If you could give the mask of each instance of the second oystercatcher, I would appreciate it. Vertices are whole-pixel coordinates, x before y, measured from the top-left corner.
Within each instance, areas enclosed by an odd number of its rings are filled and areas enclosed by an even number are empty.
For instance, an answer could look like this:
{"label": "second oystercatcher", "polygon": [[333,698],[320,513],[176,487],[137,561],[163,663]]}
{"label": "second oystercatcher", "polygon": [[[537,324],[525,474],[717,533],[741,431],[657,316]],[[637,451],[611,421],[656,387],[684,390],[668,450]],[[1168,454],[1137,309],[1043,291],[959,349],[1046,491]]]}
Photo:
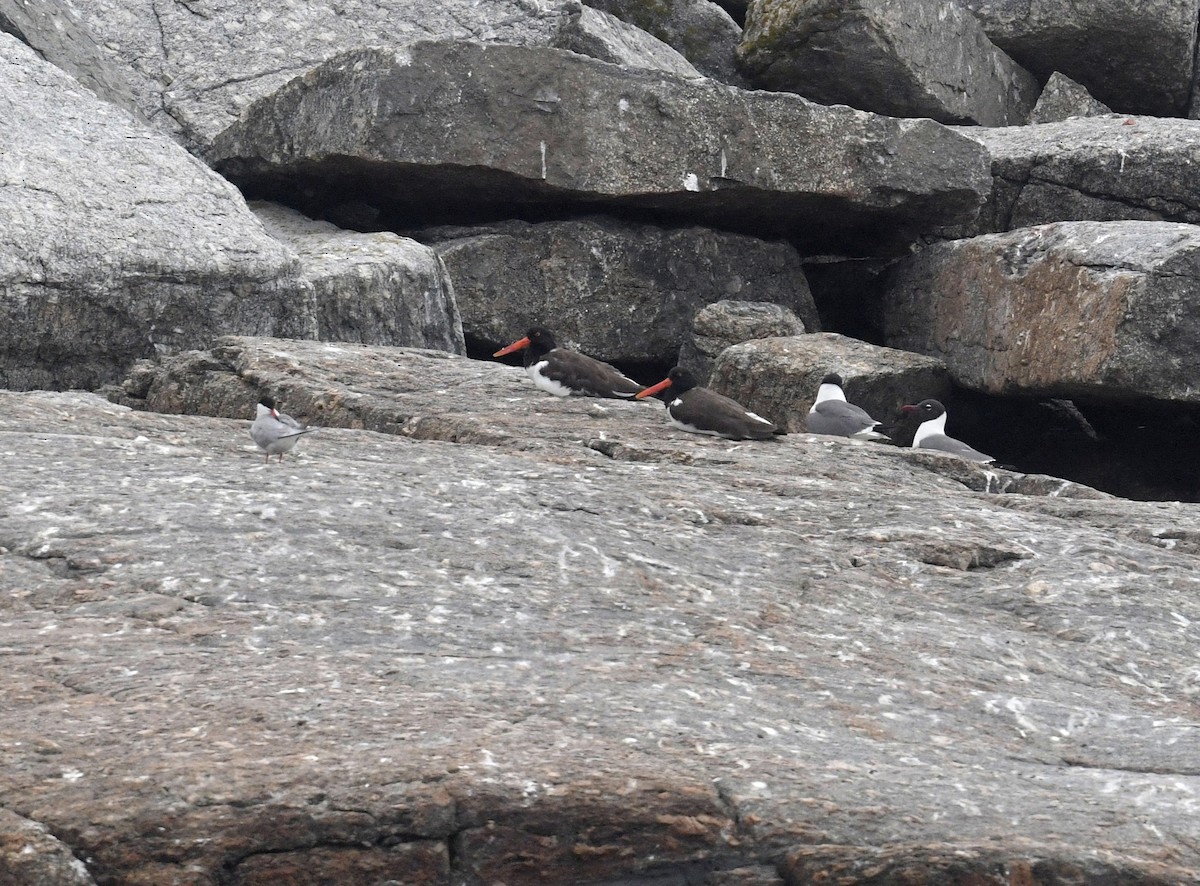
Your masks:
{"label": "second oystercatcher", "polygon": [[666,379],[641,391],[636,395],[639,400],[670,388],[675,396],[667,402],[667,413],[672,424],[685,431],[736,440],[751,439],[762,440],[787,433],[773,423],[749,410],[732,399],[700,386],[690,372],[678,366],[670,370]]}

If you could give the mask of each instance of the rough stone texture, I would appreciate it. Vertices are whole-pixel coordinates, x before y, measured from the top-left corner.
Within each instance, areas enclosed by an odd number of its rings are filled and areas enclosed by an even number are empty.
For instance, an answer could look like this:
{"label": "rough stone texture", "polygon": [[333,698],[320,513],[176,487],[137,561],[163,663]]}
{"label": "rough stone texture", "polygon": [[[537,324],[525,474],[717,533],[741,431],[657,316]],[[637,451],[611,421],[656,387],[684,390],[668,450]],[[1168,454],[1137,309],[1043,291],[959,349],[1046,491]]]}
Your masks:
{"label": "rough stone texture", "polygon": [[452,287],[443,264],[433,250],[417,242],[385,232],[364,234],[343,230],[325,222],[314,221],[282,206],[259,202],[250,206],[269,234],[284,242],[299,258],[297,273],[312,289],[317,312],[315,337],[319,339],[436,349],[465,354],[462,325]]}
{"label": "rough stone texture", "polygon": [[842,376],[847,400],[864,408],[871,416],[884,424],[882,430],[890,434],[890,427],[900,421],[900,406],[928,397],[948,400],[951,386],[949,374],[944,364],[936,359],[909,352],[880,347],[832,333],[765,338],[730,347],[719,356],[712,371],[711,387],[784,426],[790,432],[805,432],[807,414],[814,401],[822,376],[834,371]]}
{"label": "rough stone texture", "polygon": [[743,31],[724,9],[708,0],[658,0],[649,4],[643,0],[587,0],[588,5],[609,13],[656,37],[675,48],[705,75],[736,86],[748,85],[737,67],[735,52]]}
{"label": "rough stone texture", "polygon": [[1145,398],[1192,403],[1200,402],[1200,354],[1195,346],[1200,337],[1200,230],[1193,225],[1145,222],[1066,222],[934,245],[897,265],[885,298],[885,330],[891,346],[939,357],[946,362],[956,382],[968,388],[993,393],[1031,393],[1111,399]]}
{"label": "rough stone texture", "polygon": [[557,48],[571,50],[597,59],[627,66],[656,69],[679,76],[703,76],[687,59],[666,43],[641,29],[626,23],[617,17],[577,2],[568,2],[563,6],[563,23],[552,45]]}
{"label": "rough stone texture", "polygon": [[866,0],[848,5],[838,0],[757,0],[751,5],[738,55],[743,72],[760,88],[794,92],[823,103],[841,104],[899,117],[931,117],[946,123],[975,123],[987,126],[1024,124],[1039,92],[1035,79],[990,42],[977,20],[955,0]]}
{"label": "rough stone texture", "polygon": [[295,265],[295,255],[264,232],[236,189],[168,139],[135,124],[127,113],[100,99],[7,34],[0,34],[0,220],[0,330],[0,386],[12,389],[93,385],[117,378],[133,360],[160,351],[207,345],[214,335],[231,332],[284,334],[300,338],[313,332],[310,294],[301,282],[287,277]]}
{"label": "rough stone texture", "polygon": [[1043,88],[1036,104],[1030,114],[1028,122],[1034,124],[1057,122],[1074,117],[1084,117],[1099,116],[1112,113],[1110,108],[1092,97],[1085,87],[1056,71],[1050,77]]}
{"label": "rough stone texture", "polygon": [[456,292],[466,336],[492,350],[517,338],[532,325],[548,325],[562,343],[570,342],[584,352],[605,361],[671,363],[691,331],[692,319],[703,306],[721,300],[768,301],[790,307],[816,329],[819,323],[797,251],[787,244],[694,227],[673,229],[594,218],[536,224],[509,222],[467,229],[424,230],[446,266]]}
{"label": "rough stone texture", "polygon": [[992,156],[993,192],[975,227],[981,232],[993,232],[1057,221],[1078,220],[1155,220],[1200,223],[1200,183],[1194,171],[1200,160],[1200,121],[1152,118],[1093,117],[1035,126],[992,129],[976,128],[956,130],[984,145]]}
{"label": "rough stone texture", "polygon": [[239,184],[263,195],[309,193],[320,203],[357,194],[421,225],[491,212],[507,217],[563,204],[657,211],[689,222],[789,236],[809,249],[840,251],[855,248],[855,238],[869,235],[872,251],[891,249],[929,227],[973,219],[987,184],[984,152],[979,145],[927,120],[900,121],[842,108],[827,108],[790,95],[737,91],[721,84],[626,70],[563,51],[462,43],[422,43],[400,54],[381,51],[351,52],[295,80],[255,106],[216,142],[210,159]]}
{"label": "rough stone texture", "polygon": [[1073,0],[960,0],[979,20],[992,41],[1042,80],[1058,70],[1087,87],[1096,98],[1120,112],[1159,115],[1185,114],[1192,88],[1197,21],[1200,17],[1200,0],[1093,0],[1084,4]]}
{"label": "rough stone texture", "polygon": [[136,115],[140,114],[124,65],[113,60],[96,41],[68,0],[0,0],[0,32],[11,34],[32,48],[39,56],[70,74],[99,97]]}
{"label": "rough stone texture", "polygon": [[[9,886],[97,886],[83,863],[74,857],[69,848],[50,834],[44,825],[24,818],[6,809],[0,808],[0,881]],[[55,743],[44,739],[33,744],[35,754],[51,756],[58,752]]]}
{"label": "rough stone texture", "polygon": [[336,3],[281,3],[276,0],[207,0],[202,4],[156,0],[88,0],[77,4],[78,13],[117,63],[129,66],[137,99],[145,114],[198,152],[203,152],[211,139],[235,121],[247,105],[309,69],[347,50],[370,46],[398,47],[414,41],[442,38],[546,46],[554,44],[561,26],[564,4],[550,0],[440,0],[436,4],[414,0],[340,0]]}
{"label": "rough stone texture", "polygon": [[[1087,490],[1047,479],[1024,481],[1056,496],[974,494],[945,472],[993,489],[1017,477],[930,454],[795,435],[767,444],[735,444],[669,431],[658,404],[557,400],[533,389],[521,370],[429,352],[263,341],[225,344],[225,376],[352,420],[387,413],[406,437],[327,427],[279,465],[263,466],[240,420],[137,414],[87,395],[0,393],[0,468],[14,490],[0,515],[3,652],[0,805],[47,828],[86,862],[97,883],[268,883],[272,871],[378,871],[410,883],[767,882],[772,868],[787,882],[966,882],[1185,883],[1200,877],[1195,656],[1200,620],[1200,552],[1195,507],[1067,497]],[[215,391],[224,386],[212,369],[193,381]]]}
{"label": "rough stone texture", "polygon": [[677,363],[701,379],[708,379],[714,361],[727,347],[751,340],[771,337],[801,335],[808,331],[803,321],[791,310],[781,305],[759,302],[720,301],[704,307],[696,313],[692,326],[692,334],[683,342]]}

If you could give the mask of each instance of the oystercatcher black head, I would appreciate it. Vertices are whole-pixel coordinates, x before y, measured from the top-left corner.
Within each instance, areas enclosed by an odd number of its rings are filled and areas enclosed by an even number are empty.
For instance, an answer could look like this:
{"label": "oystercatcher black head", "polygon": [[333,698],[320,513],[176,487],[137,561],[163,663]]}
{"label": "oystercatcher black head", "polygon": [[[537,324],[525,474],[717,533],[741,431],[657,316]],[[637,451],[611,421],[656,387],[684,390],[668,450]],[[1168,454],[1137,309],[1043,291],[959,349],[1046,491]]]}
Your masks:
{"label": "oystercatcher black head", "polygon": [[766,439],[787,433],[771,422],[752,412],[732,399],[701,386],[691,373],[680,367],[674,367],[665,379],[637,394],[639,399],[670,389],[673,395],[667,402],[667,413],[672,424],[687,432],[724,437],[730,439]]}
{"label": "oystercatcher black head", "polygon": [[534,360],[557,347],[553,333],[545,327],[536,326],[530,328],[524,337],[515,341],[494,353],[493,357],[501,357],[522,350],[526,351],[524,358],[526,367]]}
{"label": "oystercatcher black head", "polygon": [[926,399],[917,404],[901,406],[902,411],[907,414],[916,414],[922,419],[913,439],[912,448],[929,449],[949,453],[978,463],[990,463],[995,459],[975,449],[964,442],[951,437],[945,434],[947,415],[945,407],[937,399]]}

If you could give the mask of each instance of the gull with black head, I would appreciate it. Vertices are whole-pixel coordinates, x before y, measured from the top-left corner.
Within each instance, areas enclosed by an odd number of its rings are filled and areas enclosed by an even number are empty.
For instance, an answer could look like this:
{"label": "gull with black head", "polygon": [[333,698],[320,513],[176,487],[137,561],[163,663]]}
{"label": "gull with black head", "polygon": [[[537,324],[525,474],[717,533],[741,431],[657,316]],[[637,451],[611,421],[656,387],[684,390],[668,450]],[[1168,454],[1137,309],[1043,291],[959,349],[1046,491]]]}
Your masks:
{"label": "gull with black head", "polygon": [[867,440],[889,440],[886,435],[876,430],[880,423],[872,418],[864,409],[847,401],[841,376],[831,372],[822,379],[815,401],[809,412],[806,422],[807,430],[811,433]]}
{"label": "gull with black head", "polygon": [[913,439],[912,448],[927,449],[949,453],[982,464],[994,462],[994,458],[975,449],[964,442],[946,435],[945,430],[947,415],[946,410],[942,403],[935,399],[926,399],[917,404],[901,406],[902,411],[907,414],[917,414],[921,420]]}

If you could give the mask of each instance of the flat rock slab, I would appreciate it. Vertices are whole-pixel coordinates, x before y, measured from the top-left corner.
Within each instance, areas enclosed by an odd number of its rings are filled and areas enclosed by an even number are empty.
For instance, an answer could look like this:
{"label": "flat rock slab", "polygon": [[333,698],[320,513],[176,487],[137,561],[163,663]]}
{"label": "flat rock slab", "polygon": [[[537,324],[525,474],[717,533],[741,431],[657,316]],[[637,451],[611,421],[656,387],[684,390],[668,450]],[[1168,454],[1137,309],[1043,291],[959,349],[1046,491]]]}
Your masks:
{"label": "flat rock slab", "polygon": [[462,312],[464,334],[495,349],[521,336],[532,325],[549,326],[561,342],[605,361],[672,364],[690,332],[694,315],[705,306],[726,299],[771,302],[793,310],[813,329],[820,323],[798,251],[791,244],[693,226],[672,228],[596,217],[534,224],[516,221],[466,228],[424,230],[418,236],[429,242],[445,264]]}
{"label": "flat rock slab", "polygon": [[214,143],[209,160],[245,189],[265,197],[306,193],[319,204],[356,199],[379,206],[392,224],[424,225],[492,212],[504,217],[562,207],[647,211],[726,229],[751,229],[759,236],[787,235],[809,251],[847,252],[868,233],[872,250],[894,247],[933,227],[972,220],[989,185],[983,148],[929,120],[900,121],[839,107],[824,107],[790,95],[742,91],[711,81],[626,70],[559,50],[458,42],[428,42],[397,52],[365,50],[346,53],[296,79],[255,104]]}
{"label": "flat rock slab", "polygon": [[1043,80],[1057,70],[1086,86],[1095,97],[1121,112],[1169,116],[1186,113],[1193,86],[1193,71],[1197,20],[1200,15],[1199,0],[1107,0],[1082,4],[1074,0],[961,0],[961,4],[977,16],[991,40]]}
{"label": "flat rock slab", "polygon": [[1059,221],[1082,220],[1106,221],[1139,220],[1200,223],[1200,185],[1195,174],[1197,144],[1200,140],[1200,121],[1141,117],[1108,116],[1079,118],[1034,126],[958,129],[987,148],[992,160],[993,191],[975,229],[982,234]]}
{"label": "flat rock slab", "polygon": [[1152,222],[1065,222],[932,245],[896,267],[885,295],[885,329],[889,345],[944,359],[957,384],[994,394],[1033,393],[1042,395],[1110,399],[1146,398],[1189,403],[1200,402],[1197,293],[1200,289],[1200,230],[1193,225]]}
{"label": "flat rock slab", "polygon": [[900,117],[929,117],[944,122],[999,126],[1024,124],[1040,92],[1036,80],[989,40],[978,20],[954,0],[869,0],[848,4],[830,0],[759,0],[750,6],[738,56],[743,72],[760,88],[794,92],[827,104],[841,104]]}
{"label": "flat rock slab", "polygon": [[135,359],[182,348],[206,346],[215,335],[232,332],[302,336],[312,333],[312,309],[304,283],[290,277],[297,256],[263,230],[236,189],[169,139],[135,123],[129,114],[102,100],[9,35],[0,33],[0,115],[6,122],[0,137],[0,331],[0,386],[12,389],[94,386],[120,377]]}
{"label": "flat rock slab", "polygon": [[1074,882],[1185,882],[1200,876],[1200,741],[1191,676],[1200,618],[1200,550],[1195,507],[1066,497],[1084,489],[1050,480],[1059,496],[976,494],[932,465],[945,457],[797,435],[766,444],[737,444],[669,431],[658,404],[559,400],[537,392],[519,369],[428,352],[241,339],[194,374],[195,385],[272,384],[298,404],[327,395],[335,379],[414,424],[461,417],[488,432],[487,446],[328,427],[308,437],[283,462],[264,465],[241,420],[134,412],[91,395],[0,393],[0,466],[10,490],[0,514],[0,647],[7,677],[0,689],[0,802],[25,830],[40,823],[102,883],[403,882],[407,883],[690,882],[708,885],[827,879],[866,867],[987,882],[1021,882],[1022,871],[1075,872]]}

